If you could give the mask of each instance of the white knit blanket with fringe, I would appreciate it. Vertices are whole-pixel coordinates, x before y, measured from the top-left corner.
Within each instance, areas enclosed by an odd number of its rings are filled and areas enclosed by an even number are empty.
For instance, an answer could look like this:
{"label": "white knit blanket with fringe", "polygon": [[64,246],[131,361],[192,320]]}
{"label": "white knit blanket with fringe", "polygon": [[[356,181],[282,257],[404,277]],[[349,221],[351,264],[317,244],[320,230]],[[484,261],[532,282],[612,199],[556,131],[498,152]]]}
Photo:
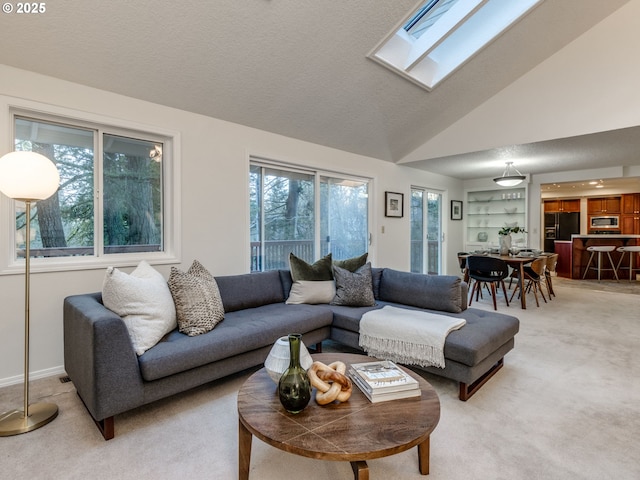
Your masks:
{"label": "white knit blanket with fringe", "polygon": [[380,309],[373,310],[365,313],[360,322],[360,332],[359,345],[371,356],[404,364],[445,368],[444,346],[447,335],[452,331],[459,329],[467,323],[464,319],[420,311],[404,309],[387,305]]}

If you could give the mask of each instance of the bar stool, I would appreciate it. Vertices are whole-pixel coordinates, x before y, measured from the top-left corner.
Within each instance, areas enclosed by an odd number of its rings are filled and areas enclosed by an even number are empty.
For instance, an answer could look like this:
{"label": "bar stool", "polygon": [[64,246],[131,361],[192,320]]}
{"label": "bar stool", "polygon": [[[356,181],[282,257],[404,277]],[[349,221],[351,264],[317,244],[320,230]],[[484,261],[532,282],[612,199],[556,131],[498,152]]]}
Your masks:
{"label": "bar stool", "polygon": [[[598,271],[598,282],[600,282],[601,274],[602,271],[606,271],[613,270],[616,280],[619,281],[617,273],[616,267],[613,262],[611,255],[612,251],[616,250],[616,246],[605,246],[603,245],[599,246],[588,246],[587,251],[591,252],[583,277],[584,280],[590,268]],[[612,268],[603,268],[602,263],[602,253],[606,253],[609,259],[610,264]],[[597,252],[597,266],[590,267],[593,257]]]}
{"label": "bar stool", "polygon": [[[616,250],[622,254],[619,260],[617,267],[618,270],[623,269],[629,269],[629,281],[632,281],[632,277],[633,271],[640,271],[640,266],[633,267],[633,260],[635,255],[640,252],[640,246],[628,246],[624,247],[618,247]],[[621,266],[625,253],[629,253],[629,267],[621,267]]]}

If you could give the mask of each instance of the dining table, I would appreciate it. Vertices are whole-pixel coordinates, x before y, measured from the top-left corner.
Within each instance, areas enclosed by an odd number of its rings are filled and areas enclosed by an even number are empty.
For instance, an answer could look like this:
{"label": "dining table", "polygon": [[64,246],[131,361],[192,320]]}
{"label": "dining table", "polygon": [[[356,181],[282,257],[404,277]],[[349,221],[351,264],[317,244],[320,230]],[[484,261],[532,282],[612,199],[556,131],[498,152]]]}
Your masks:
{"label": "dining table", "polygon": [[[520,288],[521,309],[526,309],[526,300],[524,280],[524,266],[534,261],[538,257],[531,255],[511,255],[489,254],[470,254],[464,256],[478,255],[487,256],[500,259],[504,261],[512,268],[519,271],[518,279]],[[465,269],[464,274],[464,281],[469,283],[468,269]]]}

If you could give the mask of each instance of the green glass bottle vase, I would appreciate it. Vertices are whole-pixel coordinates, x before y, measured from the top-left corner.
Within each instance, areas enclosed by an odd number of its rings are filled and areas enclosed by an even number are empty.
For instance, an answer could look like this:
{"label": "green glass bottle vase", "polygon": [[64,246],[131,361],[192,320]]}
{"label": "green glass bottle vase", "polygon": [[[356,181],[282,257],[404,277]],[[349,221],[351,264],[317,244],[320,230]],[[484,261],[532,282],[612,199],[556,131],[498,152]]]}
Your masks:
{"label": "green glass bottle vase", "polygon": [[307,373],[300,363],[300,354],[301,334],[289,334],[290,361],[288,369],[281,375],[278,385],[278,391],[280,402],[287,411],[291,413],[298,413],[304,409],[310,401],[311,395],[311,384]]}

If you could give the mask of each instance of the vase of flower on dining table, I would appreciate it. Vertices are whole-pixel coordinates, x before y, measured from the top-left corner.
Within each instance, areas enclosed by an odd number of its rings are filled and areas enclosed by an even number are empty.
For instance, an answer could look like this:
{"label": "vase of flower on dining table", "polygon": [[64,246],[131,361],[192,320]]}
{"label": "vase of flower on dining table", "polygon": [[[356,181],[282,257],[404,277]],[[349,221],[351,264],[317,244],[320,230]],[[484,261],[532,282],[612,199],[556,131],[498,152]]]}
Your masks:
{"label": "vase of flower on dining table", "polygon": [[527,233],[522,227],[515,226],[517,227],[504,227],[498,232],[499,246],[499,251],[500,255],[509,255],[512,245],[512,240],[511,233]]}
{"label": "vase of flower on dining table", "polygon": [[510,234],[506,234],[508,235],[499,235],[499,251],[500,255],[509,255],[512,244],[512,238]]}

